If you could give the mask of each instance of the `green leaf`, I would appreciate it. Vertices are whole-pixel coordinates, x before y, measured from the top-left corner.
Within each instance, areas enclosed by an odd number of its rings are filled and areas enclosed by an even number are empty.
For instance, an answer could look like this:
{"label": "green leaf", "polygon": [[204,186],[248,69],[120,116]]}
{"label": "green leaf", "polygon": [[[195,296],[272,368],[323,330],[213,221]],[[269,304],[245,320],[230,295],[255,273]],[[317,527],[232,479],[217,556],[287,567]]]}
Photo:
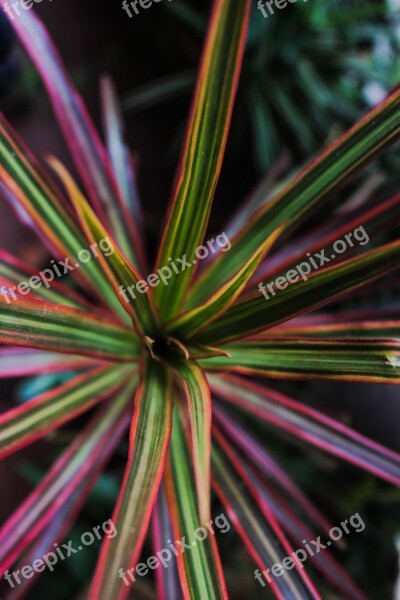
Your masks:
{"label": "green leaf", "polygon": [[80,268],[71,272],[73,276],[80,274],[90,283],[93,291],[98,294],[100,289],[102,298],[119,314],[125,315],[107,279],[103,273],[97,260],[91,260],[82,264],[77,257],[81,249],[87,249],[87,242],[85,237],[74,222],[70,214],[63,206],[51,182],[47,181],[44,173],[31,155],[21,144],[16,135],[6,122],[4,118],[0,113],[0,178],[4,184],[13,194],[45,237],[49,244],[53,246],[61,257],[71,258],[71,265],[79,264]]}
{"label": "green leaf", "polygon": [[133,331],[111,323],[107,320],[76,309],[57,305],[38,300],[29,300],[19,297],[15,300],[6,295],[0,298],[0,343],[54,351],[69,354],[73,354],[106,360],[123,361],[131,361],[137,357],[138,349],[138,341]]}
{"label": "green leaf", "polygon": [[191,292],[191,296],[198,304],[212,295],[221,284],[227,281],[238,266],[245,263],[261,243],[278,227],[286,223],[286,233],[298,226],[310,212],[321,205],[333,191],[338,190],[344,182],[365,166],[381,152],[400,138],[400,91],[397,91],[359,122],[342,137],[334,143],[281,191],[277,195],[274,200],[259,209],[248,223],[237,235],[232,242],[232,249],[223,256],[217,256],[210,266],[197,281]]}
{"label": "green leaf", "polygon": [[[149,287],[135,268],[128,261],[116,245],[114,244],[112,253],[106,257],[103,252],[98,252],[98,260],[103,270],[110,282],[121,304],[132,319],[138,334],[153,335],[157,326],[157,322],[152,297],[149,291]],[[107,237],[107,233],[91,207],[80,192],[74,181],[62,164],[52,157],[49,162],[64,183],[76,210],[85,233],[89,242],[98,244]],[[140,281],[147,289],[143,294],[134,289],[132,297],[128,291],[130,287],[134,288]]]}
{"label": "green leaf", "polygon": [[120,577],[123,571],[129,584],[130,580],[125,571],[135,566],[138,561],[163,473],[172,425],[171,419],[172,405],[170,382],[168,373],[158,362],[149,360],[144,366],[140,382],[135,396],[134,413],[131,429],[129,457],[121,490],[112,519],[118,533],[114,538],[108,538],[104,541],[90,594],[90,599],[124,599],[129,593],[129,588]]}
{"label": "green leaf", "polygon": [[195,493],[194,474],[190,467],[191,463],[189,450],[186,441],[179,412],[177,408],[174,413],[173,429],[166,471],[166,489],[169,512],[173,527],[174,539],[181,540],[184,535],[186,542],[192,546],[177,556],[179,576],[185,600],[211,599],[216,600],[227,600],[227,593],[217,548],[213,535],[208,535],[200,544],[194,540],[195,531],[203,525],[199,516]]}
{"label": "green leaf", "polygon": [[71,380],[55,389],[42,394],[25,404],[0,415],[0,456],[3,457],[38,439],[62,424],[72,419],[105,398],[121,387],[134,372],[132,366],[122,366],[104,367],[93,369],[82,375],[77,376]]}
{"label": "green leaf", "polygon": [[196,483],[200,519],[203,523],[210,518],[210,471],[211,449],[211,399],[209,386],[204,373],[193,361],[174,361],[173,367],[177,374],[182,385],[187,402],[190,419],[192,442],[192,453]]}
{"label": "green leaf", "polygon": [[233,278],[229,281],[204,304],[183,314],[172,321],[168,328],[172,335],[179,337],[189,338],[208,327],[211,323],[218,319],[220,315],[224,313],[240,294],[279,235],[280,229],[270,236],[257,250],[244,267],[237,272]]}
{"label": "green leaf", "polygon": [[266,377],[298,380],[305,379],[351,381],[400,384],[400,340],[360,340],[356,339],[342,340],[329,340],[272,338],[268,340],[232,344],[223,347],[231,355],[230,359],[220,357],[202,361],[205,368],[239,372],[244,374],[261,375]]}
{"label": "green leaf", "polygon": [[[249,0],[215,0],[194,97],[187,134],[167,222],[164,232],[157,261],[158,268],[169,265],[168,259],[186,256],[190,263],[195,259],[195,251],[203,240],[209,217],[212,202],[222,163],[245,44],[250,4]],[[180,306],[192,271],[188,269],[178,275],[174,272],[168,286],[158,286],[155,291],[156,300],[164,317],[169,319],[175,315]]]}
{"label": "green leaf", "polygon": [[15,18],[10,19],[12,25],[37,69],[48,94],[56,117],[73,161],[97,214],[113,235],[128,258],[135,265],[143,259],[143,250],[139,241],[137,229],[131,215],[124,205],[105,149],[82,99],[65,69],[59,54],[42,22],[37,18],[34,11],[25,10]]}
{"label": "green leaf", "polygon": [[80,506],[82,501],[87,498],[105,464],[109,460],[127,429],[131,418],[131,398],[138,379],[132,375],[126,386],[108,402],[103,403],[103,406],[60,455],[40,482],[16,509],[0,528],[0,562],[3,570],[14,564],[15,559],[32,540],[31,536],[34,530],[34,539],[47,532],[56,519],[60,508]]}
{"label": "green leaf", "polygon": [[[6,282],[7,286],[11,285],[11,289],[18,294],[18,288],[13,288],[12,284],[18,286],[21,282],[25,282],[29,283],[29,280],[34,277],[38,280],[38,272],[27,264],[11,255],[7,252],[0,249],[0,279],[1,283]],[[55,281],[51,282],[51,287],[47,287],[44,283],[38,285],[38,281],[35,281],[35,289],[31,288],[29,293],[37,297],[47,301],[86,310],[91,306],[84,299],[80,297],[67,287]]]}
{"label": "green leaf", "polygon": [[[213,468],[213,486],[236,529],[259,568],[264,571],[271,569],[274,564],[279,563],[293,551],[284,537],[280,527],[272,514],[263,512],[257,502],[257,496],[252,495],[244,484],[243,479],[232,467],[226,456],[217,444],[213,444],[212,462]],[[318,599],[319,597],[313,586],[302,568],[298,567],[286,572],[284,576],[271,579],[276,597],[293,600]]]}
{"label": "green leaf", "polygon": [[400,242],[395,242],[381,247],[338,265],[313,274],[306,282],[302,280],[289,286],[266,299],[262,293],[257,293],[231,307],[218,321],[214,323],[203,333],[199,335],[198,342],[206,344],[212,344],[247,336],[262,331],[289,320],[300,314],[323,305],[352,290],[368,282],[373,281],[399,266],[400,262]]}

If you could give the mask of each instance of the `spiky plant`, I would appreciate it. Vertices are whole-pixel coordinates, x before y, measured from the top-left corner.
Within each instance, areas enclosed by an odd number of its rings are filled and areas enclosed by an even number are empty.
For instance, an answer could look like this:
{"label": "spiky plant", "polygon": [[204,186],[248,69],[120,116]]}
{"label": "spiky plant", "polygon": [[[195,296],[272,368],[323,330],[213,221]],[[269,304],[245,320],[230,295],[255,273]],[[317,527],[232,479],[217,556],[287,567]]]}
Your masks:
{"label": "spiky plant", "polygon": [[[341,186],[400,136],[400,92],[394,93],[327,150],[275,196],[235,229],[229,252],[219,252],[197,274],[197,250],[203,242],[226,143],[248,26],[249,0],[215,0],[209,26],[181,160],[155,266],[149,269],[144,256],[136,191],[113,92],[108,79],[103,82],[107,151],[102,143],[43,26],[30,10],[11,22],[40,72],[87,195],[87,200],[62,165],[54,157],[49,160],[67,190],[69,201],[26,148],[3,117],[0,123],[1,191],[31,225],[78,285],[75,291],[60,281],[39,287],[32,268],[2,250],[0,272],[5,287],[30,279],[32,291],[20,287],[15,297],[4,292],[0,299],[1,376],[16,377],[74,370],[73,378],[0,416],[0,456],[11,454],[96,406],[96,413],[39,484],[0,530],[0,571],[8,569],[20,558],[25,566],[63,539],[99,474],[131,424],[126,470],[112,519],[119,534],[104,541],[88,598],[112,600],[126,597],[130,591],[119,574],[137,565],[153,514],[155,552],[167,538],[193,540],[194,531],[209,522],[211,486],[259,569],[268,569],[299,545],[299,540],[330,531],[328,519],[303,494],[252,431],[251,418],[326,451],[397,485],[400,481],[400,456],[365,438],[343,424],[274,389],[274,379],[354,381],[400,383],[399,321],[395,313],[319,312],[307,319],[303,315],[382,277],[400,265],[399,240],[320,268],[306,281],[295,282],[266,300],[257,287],[256,271],[266,280],[300,261],[279,245],[270,260],[264,257],[320,207],[332,193],[342,202]],[[175,587],[174,566],[156,571],[159,598],[225,599],[227,595],[215,538],[211,535],[176,557],[181,591]],[[298,245],[303,255],[314,249],[330,249],[335,240],[362,224],[372,237],[398,223],[400,196],[395,196],[368,210],[355,209],[348,220],[340,214],[329,219]],[[272,582],[271,588],[278,598],[319,598],[305,570],[297,566]],[[313,564],[343,597],[362,598],[363,594],[326,549]],[[171,268],[168,286],[152,278],[150,287],[142,285],[143,275],[171,265],[171,261],[185,260],[191,267],[179,272]],[[114,253],[86,262],[80,252],[106,239],[112,240]],[[143,288],[134,299],[121,293],[121,286]],[[25,579],[16,592],[23,595],[35,579]],[[266,378],[262,385],[251,380],[253,375]]]}

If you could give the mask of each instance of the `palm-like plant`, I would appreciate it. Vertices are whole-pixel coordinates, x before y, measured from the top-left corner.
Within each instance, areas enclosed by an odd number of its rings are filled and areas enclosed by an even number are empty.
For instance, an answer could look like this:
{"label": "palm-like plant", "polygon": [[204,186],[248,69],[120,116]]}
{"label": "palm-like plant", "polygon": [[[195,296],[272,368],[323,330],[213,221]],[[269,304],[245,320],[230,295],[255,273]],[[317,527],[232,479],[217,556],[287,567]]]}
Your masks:
{"label": "palm-like plant", "polygon": [[[351,177],[400,136],[400,92],[391,95],[249,218],[236,217],[230,252],[217,254],[197,276],[195,268],[171,273],[168,286],[158,285],[131,301],[119,291],[139,283],[147,269],[141,237],[137,194],[111,83],[103,81],[107,151],[102,144],[40,21],[29,11],[12,23],[40,72],[88,196],[87,201],[63,166],[53,158],[49,160],[66,188],[71,204],[21,142],[3,117],[0,123],[1,189],[57,256],[76,263],[79,251],[108,237],[113,240],[114,254],[83,263],[71,273],[78,291],[60,283],[35,289],[29,295],[0,298],[0,342],[7,345],[0,357],[1,376],[22,376],[75,370],[75,377],[0,416],[0,456],[16,451],[102,402],[102,406],[38,486],[0,529],[0,571],[10,568],[22,553],[25,565],[63,538],[98,476],[131,423],[126,472],[112,519],[119,534],[104,541],[89,598],[125,598],[129,592],[118,574],[136,565],[153,515],[154,540],[193,538],[193,532],[210,520],[210,482],[259,569],[267,569],[291,551],[290,543],[315,536],[315,528],[327,532],[330,523],[300,490],[239,417],[245,413],[361,467],[394,484],[400,483],[400,456],[356,433],[346,426],[273,389],[270,379],[313,379],[394,383],[400,382],[399,321],[395,314],[317,313],[311,318],[301,316],[389,273],[400,264],[399,240],[317,271],[309,280],[293,284],[266,302],[258,290],[256,272],[267,278],[299,260],[279,246],[270,262],[264,256],[317,209]],[[204,239],[227,138],[248,24],[249,0],[215,0],[181,159],[155,270],[182,256],[194,266],[197,249]],[[224,599],[227,595],[216,542],[212,536],[177,557],[180,590],[174,586],[173,568],[156,570],[160,598]],[[363,224],[371,235],[391,228],[398,220],[400,196],[396,196],[369,210],[356,210],[351,223],[335,218],[301,242],[304,248],[326,248],[354,226]],[[274,581],[271,589],[281,598],[319,598],[305,570],[297,567]],[[345,597],[362,598],[362,593],[326,550],[314,565]],[[32,268],[2,251],[0,272],[3,283],[15,284],[34,275]],[[264,386],[247,378],[253,375],[268,378]],[[33,581],[29,578],[18,591],[22,594]]]}

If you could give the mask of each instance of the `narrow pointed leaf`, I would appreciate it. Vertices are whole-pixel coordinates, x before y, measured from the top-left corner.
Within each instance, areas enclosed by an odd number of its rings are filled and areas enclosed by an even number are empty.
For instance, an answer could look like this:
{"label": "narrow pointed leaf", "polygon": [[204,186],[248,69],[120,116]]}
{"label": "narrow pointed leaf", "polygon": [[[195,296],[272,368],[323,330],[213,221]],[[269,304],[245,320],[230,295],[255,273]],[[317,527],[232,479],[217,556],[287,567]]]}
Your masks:
{"label": "narrow pointed leaf", "polygon": [[239,337],[248,336],[259,331],[263,331],[330,302],[344,294],[378,278],[400,266],[400,240],[366,253],[361,256],[314,274],[306,281],[302,280],[290,285],[266,299],[262,293],[256,293],[232,306],[218,321],[210,325],[207,331],[200,334],[198,341],[205,344],[218,344],[223,340],[227,341]]}
{"label": "narrow pointed leaf", "polygon": [[[279,336],[302,337],[308,337],[317,339],[326,338],[345,338],[349,337],[356,338],[395,338],[400,340],[400,320],[360,320],[359,322],[343,321],[340,323],[335,322],[340,316],[335,313],[331,323],[321,324],[297,325],[289,323],[287,327],[279,329]],[[276,335],[278,330],[273,330]]]}
{"label": "narrow pointed leaf", "polygon": [[[168,542],[173,539],[173,535],[172,524],[169,515],[164,486],[161,485],[156,505],[154,510],[152,527],[153,539],[153,554],[155,555],[163,549],[167,547]],[[168,563],[168,568],[160,568],[156,570],[157,600],[168,600],[173,598],[175,600],[182,600],[182,596],[177,568],[177,562],[174,553]]]}
{"label": "narrow pointed leaf", "polygon": [[127,361],[133,360],[137,356],[138,346],[138,341],[133,331],[111,323],[107,320],[73,308],[65,307],[37,300],[29,300],[19,297],[15,300],[0,297],[0,343],[54,351],[69,354],[76,354],[104,360]]}
{"label": "narrow pointed leaf", "polygon": [[211,399],[209,386],[203,371],[193,361],[176,361],[173,365],[184,391],[187,403],[190,419],[192,443],[192,454],[196,483],[200,520],[205,523],[210,517],[210,472],[211,450]]}
{"label": "narrow pointed leaf", "polygon": [[265,421],[288,432],[292,435],[347,461],[356,465],[396,485],[400,485],[400,455],[376,443],[361,435],[352,429],[318,411],[307,406],[272,389],[247,382],[240,378],[232,376],[220,377],[209,374],[208,378],[214,394]]}
{"label": "narrow pointed leaf", "polygon": [[[114,236],[118,241],[126,254],[134,263],[143,258],[136,228],[128,210],[123,205],[107,154],[85,106],[74,85],[67,74],[61,59],[40,19],[31,11],[26,10],[16,19],[9,19],[35,65],[45,86],[76,167],[85,185],[91,200],[106,224],[110,225]],[[4,0],[0,1],[4,6]]]}
{"label": "narrow pointed leaf", "polygon": [[[181,257],[187,254],[187,260],[192,263],[195,259],[195,251],[204,238],[214,194],[220,172],[228,134],[244,49],[248,23],[250,0],[215,0],[201,63],[197,86],[195,91],[187,133],[172,199],[157,261],[158,267],[169,265],[168,259]],[[192,274],[189,269],[177,276],[173,272],[169,287],[160,286],[155,289],[156,300],[164,317],[169,318],[175,315],[181,304],[189,280]]]}
{"label": "narrow pointed leaf", "polygon": [[122,118],[119,102],[111,78],[106,76],[102,78],[101,87],[103,106],[103,118],[108,152],[115,177],[120,193],[122,199],[133,216],[139,236],[144,224],[136,181],[136,177],[131,158],[129,149],[125,143]]}
{"label": "narrow pointed leaf", "polygon": [[219,369],[276,378],[299,380],[305,379],[351,381],[400,384],[400,340],[381,339],[341,339],[319,340],[308,338],[270,338],[257,342],[247,342],[228,345],[223,347],[230,354],[230,360],[219,356],[203,362],[207,369]]}
{"label": "narrow pointed leaf", "polygon": [[131,427],[129,457],[121,490],[112,519],[119,534],[113,538],[107,538],[103,544],[97,568],[90,592],[90,599],[121,600],[129,595],[130,589],[122,580],[119,574],[120,569],[126,571],[137,564],[161,481],[171,432],[171,391],[168,373],[155,361],[149,360],[144,366],[141,380],[135,396],[133,421]]}
{"label": "narrow pointed leaf", "polygon": [[[149,287],[146,283],[147,290],[143,294],[136,290],[131,297],[128,291],[129,288],[141,282],[145,283],[135,267],[131,265],[116,245],[114,245],[112,254],[106,256],[100,251],[98,259],[104,271],[110,281],[121,304],[133,321],[138,331],[151,336],[156,327],[155,309],[149,291]],[[98,218],[81,193],[72,178],[60,162],[53,158],[49,162],[65,184],[77,212],[83,228],[89,242],[98,244],[108,235]]]}
{"label": "narrow pointed leaf", "polygon": [[0,350],[0,379],[12,378],[57,373],[82,369],[93,366],[99,365],[99,361],[89,359],[85,357],[42,351],[17,347],[2,347]]}
{"label": "narrow pointed leaf", "polygon": [[[213,447],[212,459],[213,469],[213,486],[231,521],[259,569],[267,570],[277,563],[281,563],[283,559],[294,551],[286,539],[278,523],[272,514],[268,512],[268,520],[258,506],[255,499],[243,485],[242,480],[230,465],[226,456],[222,451],[221,447],[216,444]],[[300,567],[298,563],[293,570],[285,572],[283,577],[271,577],[270,589],[278,599],[293,600],[312,599],[316,600],[320,598],[308,577]]]}
{"label": "narrow pointed leaf", "polygon": [[217,547],[214,536],[210,535],[200,543],[194,540],[195,531],[204,524],[200,521],[195,491],[194,474],[191,468],[190,454],[178,409],[174,413],[174,421],[169,456],[166,469],[166,489],[169,512],[172,522],[175,540],[181,540],[184,536],[187,543],[191,544],[191,548],[177,555],[178,568],[184,600],[197,600],[201,598],[209,598],[215,600],[227,600],[227,592]]}
{"label": "narrow pointed leaf", "polygon": [[[86,310],[91,307],[89,303],[71,290],[70,288],[56,281],[52,281],[50,286],[48,282],[46,286],[42,280],[37,281],[39,273],[34,269],[19,259],[13,256],[4,250],[0,250],[0,283],[6,284],[6,288],[11,288],[17,294],[19,294],[18,289],[11,284],[17,286],[22,282],[27,282],[30,286],[30,295],[47,301]],[[35,278],[33,288],[30,283],[31,278]]]}
{"label": "narrow pointed leaf", "polygon": [[103,273],[97,260],[91,260],[84,263],[79,260],[79,252],[83,249],[87,249],[87,240],[75,223],[70,213],[65,207],[68,203],[60,201],[61,194],[48,179],[32,155],[21,143],[15,133],[0,113],[0,179],[16,198],[51,245],[72,269],[68,268],[72,276],[83,276],[90,284],[95,294],[101,289],[101,296],[116,311],[125,315],[107,279]]}
{"label": "narrow pointed leaf", "polygon": [[[296,239],[292,245],[286,244],[282,250],[282,258],[272,256],[270,261],[265,261],[263,265],[258,271],[253,279],[253,285],[257,285],[259,281],[273,281],[280,275],[285,275],[289,270],[296,269],[297,265],[307,260],[307,256],[314,257],[318,265],[318,259],[314,254],[324,251],[324,260],[329,260],[319,268],[324,268],[333,261],[337,264],[348,258],[356,252],[362,250],[368,241],[373,240],[381,233],[387,234],[397,226],[400,216],[400,193],[387,201],[380,203],[368,211],[357,211],[357,216],[343,215],[339,227],[331,228],[323,235],[315,234],[315,240],[306,235],[304,241]],[[338,254],[334,247],[335,242],[339,240],[346,240],[346,253]],[[354,232],[362,226],[366,234],[361,240],[362,244],[355,239]]]}
{"label": "narrow pointed leaf", "polygon": [[23,405],[12,409],[0,415],[0,457],[2,458],[37,440],[49,432],[75,417],[107,397],[123,385],[132,373],[132,368],[128,366],[115,366],[111,367],[93,369],[83,375],[79,375],[53,390],[44,393]]}
{"label": "narrow pointed leaf", "polygon": [[256,466],[273,484],[275,489],[277,488],[283,493],[285,497],[302,510],[303,515],[309,519],[315,527],[327,534],[331,528],[332,524],[312,501],[305,495],[301,489],[285,470],[257,440],[253,435],[249,432],[236,420],[232,419],[228,412],[216,405],[213,414],[218,424],[218,428],[224,432],[230,443],[234,442],[237,447],[240,448],[246,459]]}
{"label": "narrow pointed leaf", "polygon": [[232,249],[224,256],[217,256],[192,290],[192,296],[201,302],[215,292],[218,287],[229,279],[238,264],[243,264],[263,241],[278,227],[286,223],[286,230],[291,230],[299,225],[310,212],[321,205],[332,193],[340,188],[344,182],[365,166],[387,147],[395,143],[400,138],[400,91],[397,90],[344,135],[336,141],[319,157],[306,168],[265,206],[260,208],[246,225],[232,240]]}
{"label": "narrow pointed leaf", "polygon": [[26,546],[44,532],[56,516],[60,507],[71,501],[76,506],[84,491],[91,489],[101,469],[109,458],[129,425],[131,411],[129,406],[136,381],[133,376],[128,385],[93,418],[81,433],[61,455],[41,482],[23,502],[0,529],[0,571],[6,570]]}
{"label": "narrow pointed leaf", "polygon": [[[305,540],[310,541],[319,538],[316,534],[303,524],[302,520],[298,519],[287,503],[285,498],[276,493],[269,484],[265,484],[256,473],[254,469],[249,469],[247,464],[230,445],[225,437],[221,435],[219,431],[215,431],[215,436],[224,454],[231,464],[234,475],[238,476],[243,486],[245,486],[263,515],[268,521],[271,513],[282,528],[283,532],[295,542],[297,548],[302,548]],[[324,552],[307,556],[311,564],[322,573],[324,577],[335,585],[345,596],[359,600],[367,600],[364,595],[347,574],[345,570],[338,564],[330,554],[329,548],[324,548]],[[312,596],[318,594],[312,585],[309,590]],[[300,564],[300,575],[305,565]],[[309,586],[310,581],[306,577],[305,584]],[[330,528],[323,533],[328,537]]]}
{"label": "narrow pointed leaf", "polygon": [[168,328],[174,336],[189,338],[198,333],[206,328],[228,309],[240,294],[266,254],[274,243],[279,234],[280,230],[278,230],[269,237],[242,268],[237,272],[233,278],[229,281],[204,304],[187,312],[173,320]]}

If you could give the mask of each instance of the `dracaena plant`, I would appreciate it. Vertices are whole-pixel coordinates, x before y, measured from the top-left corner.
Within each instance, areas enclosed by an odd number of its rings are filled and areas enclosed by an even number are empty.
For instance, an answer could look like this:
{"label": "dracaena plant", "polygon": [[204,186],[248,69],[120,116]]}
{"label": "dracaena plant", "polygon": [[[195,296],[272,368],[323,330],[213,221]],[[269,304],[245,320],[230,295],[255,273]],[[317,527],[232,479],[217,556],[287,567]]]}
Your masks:
{"label": "dracaena plant", "polygon": [[[132,299],[120,293],[178,257],[194,263],[197,248],[204,242],[215,189],[222,165],[247,32],[250,0],[215,0],[209,24],[183,150],[155,265],[147,266],[142,237],[143,230],[134,176],[123,136],[115,94],[108,78],[102,85],[106,144],[102,143],[41,22],[29,10],[11,22],[41,75],[87,196],[55,157],[50,159],[52,174],[25,148],[3,116],[0,123],[1,191],[57,257],[75,264],[80,250],[111,239],[114,253],[82,264],[71,273],[76,289],[59,281],[11,298],[5,292],[0,299],[1,377],[22,377],[73,370],[73,378],[0,415],[0,454],[4,458],[91,409],[96,411],[75,440],[60,455],[51,470],[0,529],[0,572],[19,562],[26,565],[64,538],[100,473],[130,426],[130,440],[125,472],[112,520],[119,534],[104,540],[88,598],[110,600],[126,598],[130,590],[119,577],[138,563],[146,536],[152,536],[156,552],[167,538],[192,540],[194,530],[210,521],[210,497],[212,488],[259,569],[266,570],[296,548],[300,540],[329,530],[329,520],[302,492],[251,428],[256,419],[258,432],[261,423],[348,461],[395,485],[400,483],[400,456],[278,389],[275,379],[355,381],[392,384],[400,382],[399,321],[395,313],[318,311],[310,317],[302,316],[388,274],[400,264],[400,241],[395,241],[322,267],[307,280],[296,282],[266,301],[256,285],[260,278],[279,273],[298,260],[295,252],[328,247],[352,228],[363,224],[371,235],[389,231],[399,219],[400,196],[392,197],[371,208],[339,213],[293,244],[281,244],[333,194],[343,201],[342,185],[400,136],[400,93],[396,91],[248,218],[246,208],[229,227],[231,248],[212,257],[202,270],[172,271],[167,285],[159,284]],[[176,566],[155,571],[159,598],[215,599],[228,597],[215,538],[210,536],[176,557]],[[296,567],[270,585],[278,598],[319,598],[306,569]],[[342,597],[363,598],[362,592],[327,550],[313,564]],[[7,288],[35,275],[31,266],[1,251],[0,278]],[[24,595],[35,578],[23,580],[17,594]]]}

